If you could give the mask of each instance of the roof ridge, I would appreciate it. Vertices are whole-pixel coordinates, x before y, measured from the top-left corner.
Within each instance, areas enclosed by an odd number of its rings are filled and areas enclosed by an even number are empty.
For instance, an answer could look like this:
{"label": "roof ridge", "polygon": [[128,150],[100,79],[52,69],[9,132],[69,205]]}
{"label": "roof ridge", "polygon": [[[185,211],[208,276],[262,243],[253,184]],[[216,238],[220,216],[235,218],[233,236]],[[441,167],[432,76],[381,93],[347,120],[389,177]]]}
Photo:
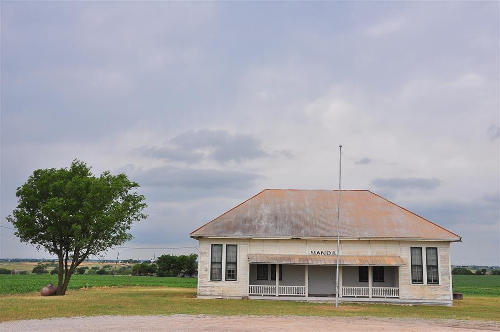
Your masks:
{"label": "roof ridge", "polygon": [[462,237],[455,233],[435,223],[416,213],[411,211],[384,197],[370,190],[368,190],[369,192],[394,205],[416,216],[433,225],[438,227],[455,236],[459,238],[459,242],[460,241],[462,240]]}

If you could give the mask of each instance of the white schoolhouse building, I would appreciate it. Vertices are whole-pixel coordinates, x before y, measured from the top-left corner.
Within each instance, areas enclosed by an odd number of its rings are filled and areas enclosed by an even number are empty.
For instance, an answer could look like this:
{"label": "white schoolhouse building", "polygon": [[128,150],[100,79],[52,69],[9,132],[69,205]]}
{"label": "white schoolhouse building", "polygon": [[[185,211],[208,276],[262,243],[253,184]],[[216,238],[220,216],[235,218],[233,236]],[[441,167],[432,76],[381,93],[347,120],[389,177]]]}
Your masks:
{"label": "white schoolhouse building", "polygon": [[[331,300],[336,294],[337,205],[339,190],[294,190],[266,189],[192,232],[190,236],[199,241],[198,278],[198,298],[236,298],[306,300],[314,301]],[[341,201],[339,266],[339,297],[341,301],[390,302],[402,303],[452,304],[452,286],[450,256],[450,243],[462,240],[460,236],[368,190],[342,190]]]}

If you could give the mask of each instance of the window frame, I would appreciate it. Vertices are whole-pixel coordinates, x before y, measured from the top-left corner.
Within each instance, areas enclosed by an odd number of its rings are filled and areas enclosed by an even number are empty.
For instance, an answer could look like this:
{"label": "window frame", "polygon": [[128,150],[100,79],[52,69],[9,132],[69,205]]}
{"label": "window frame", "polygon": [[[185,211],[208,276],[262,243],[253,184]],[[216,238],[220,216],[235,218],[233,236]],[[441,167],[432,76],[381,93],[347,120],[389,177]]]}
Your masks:
{"label": "window frame", "polygon": [[[410,247],[410,278],[411,284],[417,285],[421,285],[425,284],[424,281],[424,268],[425,264],[424,263],[423,248],[421,247]],[[413,253],[413,249],[421,250],[420,251],[420,257],[421,263],[419,264],[414,264]],[[416,273],[420,274],[420,281],[417,280],[413,277]],[[416,272],[414,269],[415,266]],[[419,271],[418,267],[420,267]]]}
{"label": "window frame", "polygon": [[[358,282],[368,282],[369,280],[369,267],[367,266],[358,266]],[[362,274],[361,271],[362,269],[366,269],[366,280],[362,280],[362,276],[363,274],[364,277],[364,273]]]}
{"label": "window frame", "polygon": [[[226,252],[225,257],[226,261],[225,268],[225,281],[237,281],[237,277],[238,275],[237,271],[238,263],[237,264],[238,258],[238,246],[235,244],[226,244]],[[235,253],[235,261],[233,262],[228,261],[228,254],[229,250],[227,249],[230,247],[234,247],[236,252]],[[231,264],[234,264],[234,277],[229,277],[229,268],[227,267]]]}
{"label": "window frame", "polygon": [[[223,244],[211,244],[210,257],[210,281],[222,281],[223,279],[223,262],[224,248]],[[216,261],[214,261],[214,247],[220,247],[220,262]],[[214,268],[214,264],[220,264],[220,278],[215,278]]]}
{"label": "window frame", "polygon": [[[257,264],[257,268],[256,273],[257,273],[256,280],[269,280],[269,271],[268,264]],[[261,274],[259,274],[259,268],[265,269],[265,278],[262,276],[264,275],[263,270]]]}
{"label": "window frame", "polygon": [[[385,270],[384,266],[372,266],[372,282],[385,282]],[[379,274],[378,276],[376,271],[380,271],[377,273],[382,275],[381,278],[376,279],[376,275],[379,277],[381,277],[380,276]]]}
{"label": "window frame", "polygon": [[[438,285],[440,284],[439,265],[439,255],[438,248],[436,247],[427,247],[425,248],[426,256],[426,280],[428,285]],[[429,255],[429,250],[435,250],[436,258],[435,256],[436,265],[431,265],[430,266],[428,257]],[[428,281],[430,280],[429,274],[430,276],[430,267],[433,268],[435,267],[436,277],[437,275],[437,280]]]}

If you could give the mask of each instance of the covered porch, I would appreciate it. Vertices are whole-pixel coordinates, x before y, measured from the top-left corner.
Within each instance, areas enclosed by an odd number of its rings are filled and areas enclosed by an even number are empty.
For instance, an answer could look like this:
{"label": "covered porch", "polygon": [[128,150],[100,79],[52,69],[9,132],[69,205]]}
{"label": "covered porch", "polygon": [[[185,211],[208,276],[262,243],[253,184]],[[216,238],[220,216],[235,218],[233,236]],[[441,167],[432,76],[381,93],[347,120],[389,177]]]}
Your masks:
{"label": "covered porch", "polygon": [[[336,256],[296,255],[260,255],[249,255],[250,272],[248,289],[250,297],[274,297],[312,299],[326,300],[336,296]],[[339,264],[339,297],[354,299],[399,299],[399,266],[403,264],[403,260],[397,256],[341,256]]]}

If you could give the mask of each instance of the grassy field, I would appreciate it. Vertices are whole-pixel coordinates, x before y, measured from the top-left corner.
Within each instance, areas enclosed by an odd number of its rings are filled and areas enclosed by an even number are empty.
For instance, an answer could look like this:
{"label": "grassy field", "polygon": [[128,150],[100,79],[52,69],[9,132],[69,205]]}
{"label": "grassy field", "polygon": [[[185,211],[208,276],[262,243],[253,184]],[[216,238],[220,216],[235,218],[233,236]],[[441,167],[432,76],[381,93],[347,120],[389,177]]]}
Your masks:
{"label": "grassy field", "polygon": [[500,297],[500,275],[453,275],[453,288],[454,292],[462,293],[467,296],[483,296]]}
{"label": "grassy field", "polygon": [[141,277],[94,275],[76,275],[72,277],[67,296],[61,297],[40,297],[37,292],[49,282],[56,283],[57,277],[53,275],[0,275],[0,321],[37,318],[106,315],[200,314],[229,315],[260,315],[367,316],[421,318],[463,319],[474,320],[493,320],[500,321],[500,276],[454,276],[454,290],[464,294],[464,301],[455,301],[454,307],[426,306],[409,306],[374,304],[343,304],[339,310],[335,310],[332,305],[296,302],[232,300],[196,300],[196,278]]}
{"label": "grassy field", "polygon": [[216,315],[296,315],[319,316],[367,316],[390,317],[456,319],[479,320],[500,320],[500,298],[484,297],[469,297],[462,301],[456,301],[453,307],[433,306],[409,306],[374,304],[343,304],[337,311],[332,304],[324,304],[281,301],[245,300],[202,300],[195,298],[196,289],[184,288],[154,287],[124,287],[122,288],[92,288],[85,290],[69,291],[67,296],[61,297],[41,297],[33,293],[29,294],[2,296],[0,303],[0,321],[56,317],[88,316],[103,315],[207,314]]}
{"label": "grassy field", "polygon": [[[197,284],[197,278],[154,277],[128,276],[92,275],[72,275],[68,289],[76,289],[92,287],[117,286],[167,286],[172,287],[195,288]],[[44,274],[42,275],[30,274],[28,275],[0,275],[0,294],[14,294],[36,292],[49,283],[57,285],[57,275],[52,275]]]}

